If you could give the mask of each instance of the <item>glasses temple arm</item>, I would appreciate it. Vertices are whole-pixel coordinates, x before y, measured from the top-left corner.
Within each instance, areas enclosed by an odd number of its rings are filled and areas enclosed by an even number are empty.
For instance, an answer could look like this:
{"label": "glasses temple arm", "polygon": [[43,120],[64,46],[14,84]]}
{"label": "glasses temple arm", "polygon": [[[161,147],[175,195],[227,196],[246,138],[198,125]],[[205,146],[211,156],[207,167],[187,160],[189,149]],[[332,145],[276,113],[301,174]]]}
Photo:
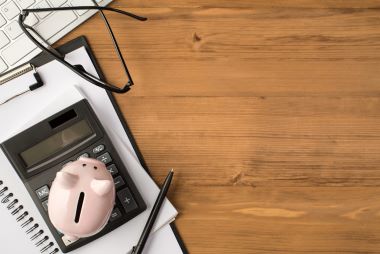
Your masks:
{"label": "glasses temple arm", "polygon": [[79,10],[101,10],[101,11],[105,10],[114,12],[125,15],[140,21],[145,21],[148,19],[145,17],[139,16],[130,12],[125,11],[109,7],[97,6],[74,6],[70,7],[59,7],[45,8],[25,9],[21,10],[26,14],[30,12],[45,12],[50,11]]}
{"label": "glasses temple arm", "polygon": [[100,10],[100,15],[101,13],[102,18],[105,23],[107,27],[108,33],[110,34],[112,41],[113,44],[116,50],[119,60],[121,61],[124,68],[126,74],[129,80],[127,86],[132,86],[134,83],[132,78],[130,74],[127,66],[121,51],[118,44],[108,20],[104,14],[102,10]]}

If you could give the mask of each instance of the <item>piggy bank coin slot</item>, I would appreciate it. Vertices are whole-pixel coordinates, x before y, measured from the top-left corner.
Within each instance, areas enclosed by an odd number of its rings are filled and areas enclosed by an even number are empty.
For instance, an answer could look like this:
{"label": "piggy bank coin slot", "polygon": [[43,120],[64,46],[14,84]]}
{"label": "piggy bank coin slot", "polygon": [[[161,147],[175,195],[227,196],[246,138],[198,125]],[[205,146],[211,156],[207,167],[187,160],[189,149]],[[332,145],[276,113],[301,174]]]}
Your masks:
{"label": "piggy bank coin slot", "polygon": [[76,214],[75,219],[75,223],[78,223],[80,219],[81,212],[84,200],[85,195],[84,192],[81,192],[78,200]]}

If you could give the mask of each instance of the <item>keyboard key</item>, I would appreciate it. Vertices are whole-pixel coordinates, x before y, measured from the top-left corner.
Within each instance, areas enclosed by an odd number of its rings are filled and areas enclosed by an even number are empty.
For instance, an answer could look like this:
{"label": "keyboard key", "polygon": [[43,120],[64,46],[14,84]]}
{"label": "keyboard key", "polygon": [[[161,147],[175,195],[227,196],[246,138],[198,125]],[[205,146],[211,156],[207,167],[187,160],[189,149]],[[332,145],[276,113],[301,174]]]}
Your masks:
{"label": "keyboard key", "polygon": [[[36,8],[50,8],[50,7],[49,3],[45,0],[42,1],[36,5]],[[43,19],[51,13],[52,12],[47,11],[45,12],[37,12],[37,16],[38,15],[40,19]]]}
{"label": "keyboard key", "polygon": [[[60,12],[56,12],[49,16],[41,23],[36,26],[35,29],[44,39],[49,39],[73,22],[78,18],[73,11],[62,11]],[[31,40],[24,35],[19,38],[10,46],[4,50],[2,54],[6,62],[10,65],[14,65],[23,58],[37,48]],[[54,26],[50,25],[54,23]]]}
{"label": "keyboard key", "polygon": [[6,26],[4,30],[6,31],[9,37],[13,40],[20,36],[23,32],[21,28],[18,23],[19,22],[13,21],[8,25]]}
{"label": "keyboard key", "polygon": [[[27,24],[34,27],[41,35],[51,43],[55,42],[69,32],[75,27],[79,25],[83,21],[78,19],[78,14],[74,11],[52,12],[43,19],[41,21],[36,13],[28,15],[32,18],[30,21],[26,20]],[[0,0],[0,28],[7,34],[4,30],[5,26],[9,25],[8,20],[12,21],[17,19],[21,9],[25,8],[50,7],[50,6],[59,7],[71,5],[71,1],[78,5],[87,5],[89,0],[85,0],[79,4],[79,0]],[[0,52],[0,73],[14,66],[29,60],[41,52],[25,35],[22,35],[13,40],[8,36],[10,43],[2,48]],[[105,0],[96,0],[96,2],[101,3],[101,5],[105,5]],[[88,15],[84,15],[80,18],[88,19]],[[39,30],[35,28],[39,26]],[[92,6],[94,4],[89,2]]]}
{"label": "keyboard key", "polygon": [[117,208],[115,208],[112,212],[110,216],[110,217],[109,221],[111,222],[116,220],[122,217],[122,215],[119,209]]}
{"label": "keyboard key", "polygon": [[108,163],[112,162],[112,159],[109,153],[108,152],[101,155],[98,157],[97,156],[97,160],[98,160],[104,163],[104,164],[108,164]]}
{"label": "keyboard key", "polygon": [[17,2],[23,10],[24,9],[25,9],[29,7],[35,3],[35,0],[17,0]]}
{"label": "keyboard key", "polygon": [[102,152],[105,148],[105,146],[103,145],[99,145],[97,146],[93,149],[93,153],[96,154]]}
{"label": "keyboard key", "polygon": [[0,48],[2,48],[10,43],[10,41],[3,31],[0,31]]}
{"label": "keyboard key", "polygon": [[121,176],[119,176],[115,178],[114,181],[115,187],[116,189],[124,185],[125,183]]}
{"label": "keyboard key", "polygon": [[108,165],[107,169],[111,174],[113,176],[117,174],[118,172],[118,170],[115,164],[113,164],[109,166]]}
{"label": "keyboard key", "polygon": [[24,23],[27,25],[32,26],[33,26],[38,23],[38,20],[36,16],[32,13],[30,13],[27,17]]}
{"label": "keyboard key", "polygon": [[[73,22],[77,19],[77,17],[73,11],[57,11],[48,17],[41,23],[36,26],[35,29],[44,39],[49,39]],[[54,24],[54,26],[51,25]]]}
{"label": "keyboard key", "polygon": [[2,53],[3,56],[6,61],[9,65],[13,65],[16,63],[36,48],[35,44],[28,38],[24,35],[19,38],[11,45],[5,49]]}
{"label": "keyboard key", "polygon": [[[71,0],[71,5],[74,6],[92,6],[94,5],[92,1],[93,0],[73,0],[72,2]],[[80,16],[86,13],[87,12],[89,11],[87,10],[76,10],[76,11]]]}
{"label": "keyboard key", "polygon": [[122,190],[118,192],[117,191],[117,195],[124,208],[125,212],[127,213],[132,211],[138,207],[131,193],[128,188],[126,188]]}
{"label": "keyboard key", "polygon": [[4,26],[6,23],[7,22],[5,18],[0,14],[0,27]]}
{"label": "keyboard key", "polygon": [[50,0],[50,4],[51,3],[53,7],[59,7],[63,5],[63,4],[67,2],[67,0]]}
{"label": "keyboard key", "polygon": [[36,190],[36,193],[39,199],[43,199],[49,195],[49,187],[46,185]]}
{"label": "keyboard key", "polygon": [[4,61],[2,61],[4,60],[0,58],[0,73],[6,70],[8,67]]}
{"label": "keyboard key", "polygon": [[10,20],[14,18],[20,14],[20,10],[17,6],[13,1],[11,1],[4,6],[1,9],[2,12],[8,20]]}

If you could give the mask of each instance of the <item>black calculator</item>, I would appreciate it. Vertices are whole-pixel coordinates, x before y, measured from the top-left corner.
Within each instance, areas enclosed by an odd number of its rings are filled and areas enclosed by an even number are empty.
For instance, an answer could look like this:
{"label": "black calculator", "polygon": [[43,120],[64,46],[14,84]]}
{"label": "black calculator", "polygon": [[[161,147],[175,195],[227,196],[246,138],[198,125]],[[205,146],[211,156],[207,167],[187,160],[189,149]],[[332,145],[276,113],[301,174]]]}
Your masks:
{"label": "black calculator", "polygon": [[[120,157],[100,122],[87,100],[84,99],[78,102],[18,134],[1,144],[3,150],[22,180],[59,246],[61,251],[65,253],[78,248],[104,235],[127,222],[145,210],[146,206]],[[51,223],[47,212],[49,191],[57,172],[61,170],[64,165],[81,157],[94,158],[106,164],[107,168],[113,177],[116,190],[115,206],[108,223],[102,231],[92,237],[82,238],[74,242],[67,241],[61,233],[57,231]]]}

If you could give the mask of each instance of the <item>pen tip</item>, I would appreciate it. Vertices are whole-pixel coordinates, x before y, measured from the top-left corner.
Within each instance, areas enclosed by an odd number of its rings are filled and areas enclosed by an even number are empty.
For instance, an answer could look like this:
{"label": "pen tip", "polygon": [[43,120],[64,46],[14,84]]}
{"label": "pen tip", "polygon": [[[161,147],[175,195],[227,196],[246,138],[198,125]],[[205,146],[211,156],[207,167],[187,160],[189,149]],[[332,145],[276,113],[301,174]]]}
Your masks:
{"label": "pen tip", "polygon": [[170,171],[172,174],[174,171],[173,167]]}

